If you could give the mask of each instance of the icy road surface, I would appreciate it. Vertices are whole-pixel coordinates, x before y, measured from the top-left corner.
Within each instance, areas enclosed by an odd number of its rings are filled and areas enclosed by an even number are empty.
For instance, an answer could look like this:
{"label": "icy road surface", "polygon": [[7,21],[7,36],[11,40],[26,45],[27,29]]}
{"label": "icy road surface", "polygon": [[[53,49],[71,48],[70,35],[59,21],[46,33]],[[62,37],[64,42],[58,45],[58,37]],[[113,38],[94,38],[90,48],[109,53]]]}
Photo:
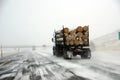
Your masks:
{"label": "icy road surface", "polygon": [[61,57],[57,57],[52,55],[52,51],[51,48],[47,49],[45,48],[40,49],[35,51],[28,50],[24,50],[16,54],[9,56],[1,58],[0,59],[0,80],[120,80],[120,52],[115,51],[103,52],[93,52],[92,54],[92,58],[89,60],[81,59],[80,56],[75,57],[71,60],[65,60]]}
{"label": "icy road surface", "polygon": [[1,58],[0,61],[0,80],[89,80],[89,79],[75,75],[73,72],[65,68],[51,60],[50,61],[47,57],[41,56],[43,55],[40,55],[44,53],[39,54],[39,53],[32,51],[22,51],[24,52],[20,52],[20,53],[5,57],[6,58]]}

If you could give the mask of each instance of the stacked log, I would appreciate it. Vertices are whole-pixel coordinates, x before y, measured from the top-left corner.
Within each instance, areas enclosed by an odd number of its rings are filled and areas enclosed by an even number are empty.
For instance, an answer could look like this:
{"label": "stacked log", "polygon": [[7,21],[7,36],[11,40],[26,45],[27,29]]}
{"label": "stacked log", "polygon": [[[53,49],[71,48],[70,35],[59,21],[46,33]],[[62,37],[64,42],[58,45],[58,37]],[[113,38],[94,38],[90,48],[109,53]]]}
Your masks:
{"label": "stacked log", "polygon": [[84,33],[83,37],[84,45],[85,45],[89,44],[89,40],[88,42],[89,38],[89,27],[88,26],[84,26],[83,29],[83,35]]}
{"label": "stacked log", "polygon": [[88,26],[84,26],[83,29],[84,31],[88,31]]}
{"label": "stacked log", "polygon": [[[56,32],[56,35],[58,44],[63,44],[63,40],[64,42],[63,37],[64,36],[65,38],[65,44],[68,45],[76,45],[74,46],[83,45],[88,45],[89,43],[89,30],[88,26],[83,26],[85,27],[79,26],[77,28],[73,30],[69,30],[69,28],[64,28],[63,30],[59,31]],[[64,31],[64,35],[63,34]]]}
{"label": "stacked log", "polygon": [[65,28],[63,29],[64,33],[69,33],[69,28]]}
{"label": "stacked log", "polygon": [[82,32],[83,30],[82,26],[78,26],[76,30],[76,32]]}

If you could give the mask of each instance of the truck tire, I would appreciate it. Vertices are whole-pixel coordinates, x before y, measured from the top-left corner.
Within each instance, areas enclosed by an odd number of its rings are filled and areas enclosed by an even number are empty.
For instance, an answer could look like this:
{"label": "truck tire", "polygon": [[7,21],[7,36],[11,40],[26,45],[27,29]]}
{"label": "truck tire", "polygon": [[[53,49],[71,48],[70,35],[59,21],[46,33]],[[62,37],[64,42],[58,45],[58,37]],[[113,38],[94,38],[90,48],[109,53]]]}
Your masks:
{"label": "truck tire", "polygon": [[53,54],[54,56],[58,56],[59,54],[57,50],[53,50]]}
{"label": "truck tire", "polygon": [[53,54],[55,57],[56,53],[55,55],[56,51],[54,50],[53,49]]}
{"label": "truck tire", "polygon": [[91,57],[91,50],[89,48],[86,52],[87,54],[87,59],[90,59]]}
{"label": "truck tire", "polygon": [[64,59],[67,59],[67,51],[65,50],[63,50],[63,55]]}
{"label": "truck tire", "polygon": [[60,51],[56,50],[55,54],[58,58],[59,56],[59,52]]}
{"label": "truck tire", "polygon": [[55,51],[55,46],[53,46],[53,54],[55,57],[56,49]]}
{"label": "truck tire", "polygon": [[83,52],[83,54],[81,56],[82,59],[90,59],[91,57],[91,50],[89,49],[85,49]]}

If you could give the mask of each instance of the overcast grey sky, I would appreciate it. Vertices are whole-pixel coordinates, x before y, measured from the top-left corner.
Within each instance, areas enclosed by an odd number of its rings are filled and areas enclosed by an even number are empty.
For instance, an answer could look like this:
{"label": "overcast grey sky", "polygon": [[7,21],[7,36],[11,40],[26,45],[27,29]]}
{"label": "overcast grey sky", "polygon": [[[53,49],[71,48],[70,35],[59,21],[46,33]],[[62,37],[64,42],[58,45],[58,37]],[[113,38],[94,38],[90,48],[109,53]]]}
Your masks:
{"label": "overcast grey sky", "polygon": [[51,40],[53,33],[54,29],[58,30],[62,28],[62,24],[63,25],[72,29],[73,29],[80,25],[82,25],[80,26],[89,25],[90,29],[90,40],[94,39],[98,37],[115,31],[119,29],[120,29],[120,7],[119,0],[0,0],[0,44],[5,45],[30,45],[34,44],[35,45],[48,44],[52,44]]}

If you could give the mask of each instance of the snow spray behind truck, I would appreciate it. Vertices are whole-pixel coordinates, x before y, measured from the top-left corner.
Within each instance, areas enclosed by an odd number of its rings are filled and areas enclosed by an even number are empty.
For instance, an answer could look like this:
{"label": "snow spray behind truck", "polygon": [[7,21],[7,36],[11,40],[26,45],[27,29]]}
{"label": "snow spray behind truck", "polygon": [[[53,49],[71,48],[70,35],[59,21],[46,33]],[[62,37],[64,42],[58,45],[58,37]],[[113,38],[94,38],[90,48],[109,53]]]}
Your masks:
{"label": "snow spray behind truck", "polygon": [[89,59],[91,58],[91,51],[89,47],[89,26],[83,26],[85,27],[79,26],[75,29],[71,30],[70,29],[66,27],[65,29],[64,26],[61,30],[55,31],[54,30],[54,34],[52,40],[53,41],[55,45],[53,47],[53,55],[59,56],[61,55],[66,59],[72,59],[73,57],[74,56],[79,55],[82,57],[80,58]]}

